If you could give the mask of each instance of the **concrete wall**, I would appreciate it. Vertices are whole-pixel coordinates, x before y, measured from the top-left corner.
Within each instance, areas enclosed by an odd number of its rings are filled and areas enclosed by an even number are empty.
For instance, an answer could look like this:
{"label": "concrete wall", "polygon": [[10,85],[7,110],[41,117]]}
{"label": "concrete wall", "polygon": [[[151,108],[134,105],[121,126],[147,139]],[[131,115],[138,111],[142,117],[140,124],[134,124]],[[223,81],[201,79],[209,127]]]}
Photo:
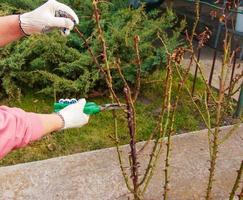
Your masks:
{"label": "concrete wall", "polygon": [[[117,158],[116,148],[109,148],[96,151],[83,153],[36,162],[7,167],[0,168],[0,199],[7,200],[17,199],[18,200],[57,200],[61,199],[66,200],[125,200],[129,194],[124,183],[120,170]],[[171,163],[171,173],[170,194],[169,199],[174,200],[200,200],[205,196],[205,192],[208,174],[209,158],[207,140],[207,131],[199,131],[201,132],[189,133],[173,137],[173,142],[172,151],[173,157]],[[236,176],[236,170],[238,169],[243,158],[243,126],[241,126],[228,141],[223,144],[220,149],[217,165],[216,180],[214,184],[214,199],[219,200],[227,199],[230,192]],[[150,186],[145,199],[150,200],[155,200],[162,199],[163,169],[165,155],[164,150],[160,157],[159,165],[156,170],[155,175]],[[140,158],[141,167],[140,170],[142,174],[144,170],[144,163],[148,158],[150,145]],[[224,135],[231,128],[223,128],[220,135]],[[123,152],[128,150],[128,146],[123,146]]]}

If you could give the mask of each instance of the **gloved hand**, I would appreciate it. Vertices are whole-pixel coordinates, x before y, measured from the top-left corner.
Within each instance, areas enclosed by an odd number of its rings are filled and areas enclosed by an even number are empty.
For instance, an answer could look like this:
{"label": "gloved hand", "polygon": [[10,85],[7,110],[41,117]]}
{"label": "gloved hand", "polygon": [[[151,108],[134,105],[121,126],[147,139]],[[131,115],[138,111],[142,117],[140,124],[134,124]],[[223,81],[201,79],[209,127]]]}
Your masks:
{"label": "gloved hand", "polygon": [[23,31],[26,35],[29,35],[37,33],[45,33],[49,32],[54,28],[60,28],[65,35],[69,35],[71,29],[72,30],[74,26],[74,25],[79,23],[79,20],[77,16],[73,10],[69,7],[63,4],[58,2],[55,0],[49,0],[49,1],[38,8],[31,12],[20,15],[20,26]]}
{"label": "gloved hand", "polygon": [[85,99],[82,99],[77,102],[78,103],[72,104],[70,105],[58,112],[58,115],[62,118],[64,122],[64,126],[63,129],[74,128],[78,128],[88,123],[89,119],[89,115],[87,115],[83,112],[86,101]]}

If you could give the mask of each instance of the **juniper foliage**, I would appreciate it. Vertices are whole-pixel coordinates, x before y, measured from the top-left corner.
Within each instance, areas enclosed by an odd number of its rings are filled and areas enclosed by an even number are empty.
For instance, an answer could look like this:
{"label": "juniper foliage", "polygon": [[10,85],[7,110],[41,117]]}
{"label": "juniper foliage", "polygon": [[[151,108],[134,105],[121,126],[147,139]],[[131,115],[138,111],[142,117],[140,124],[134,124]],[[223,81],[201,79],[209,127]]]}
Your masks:
{"label": "juniper foliage", "polygon": [[[75,96],[77,97],[84,96],[94,89],[105,89],[101,78],[85,46],[74,32],[67,38],[62,37],[57,31],[46,35],[37,35],[29,37],[0,49],[0,82],[1,96],[15,97],[22,92],[30,89],[50,95],[54,92],[59,96]],[[157,33],[163,36],[168,47],[171,51],[180,44],[179,35],[185,25],[184,21],[179,23],[175,15],[170,11],[162,11],[156,10],[146,13],[142,7],[138,9],[133,9],[128,7],[128,2],[119,0],[113,0],[109,3],[100,3],[101,20],[108,49],[108,54],[111,65],[117,58],[121,59],[123,71],[128,82],[134,83],[136,73],[134,44],[133,41],[135,35],[139,35],[140,39],[140,47],[141,58],[143,62],[142,69],[142,76],[145,77],[151,72],[159,68],[163,68],[166,62],[166,57],[165,50],[158,45],[157,37]],[[79,29],[84,33],[96,55],[99,56],[102,52],[93,17],[92,5],[90,0],[66,0],[61,2],[66,3],[75,9],[80,19]],[[0,5],[1,9],[0,15],[14,14],[21,13],[35,8],[45,1],[22,0],[18,1],[8,0],[4,0]],[[116,89],[120,88],[122,84],[115,75],[113,78]]]}

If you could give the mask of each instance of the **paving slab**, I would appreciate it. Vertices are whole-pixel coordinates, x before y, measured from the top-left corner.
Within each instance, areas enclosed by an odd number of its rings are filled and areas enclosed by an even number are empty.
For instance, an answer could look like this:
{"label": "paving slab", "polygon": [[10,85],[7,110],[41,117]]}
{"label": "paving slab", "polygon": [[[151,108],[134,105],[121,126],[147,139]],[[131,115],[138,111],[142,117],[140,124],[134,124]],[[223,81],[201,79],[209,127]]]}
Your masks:
{"label": "paving slab", "polygon": [[[41,161],[0,168],[0,199],[7,200],[91,200],[127,200],[129,195],[127,190],[118,163],[116,148],[110,148],[89,152],[83,153]],[[172,140],[172,149],[171,168],[170,175],[171,179],[169,197],[170,200],[197,200],[204,199],[207,180],[208,176],[209,156],[208,147],[207,130],[206,130],[174,136]],[[237,174],[236,171],[238,169],[243,158],[243,123],[227,141],[220,146],[213,192],[213,199],[218,200],[228,199],[228,197]],[[163,187],[163,170],[165,156],[164,149],[160,156],[159,162],[145,198],[147,200],[155,200],[162,199]],[[152,142],[143,154],[139,158],[141,165],[140,170],[142,174],[145,168],[143,164],[147,162],[152,144]],[[223,127],[220,132],[221,138],[233,127]],[[129,146],[122,146],[123,154],[129,151]],[[240,187],[243,187],[242,181]],[[140,147],[143,143],[138,144]]]}

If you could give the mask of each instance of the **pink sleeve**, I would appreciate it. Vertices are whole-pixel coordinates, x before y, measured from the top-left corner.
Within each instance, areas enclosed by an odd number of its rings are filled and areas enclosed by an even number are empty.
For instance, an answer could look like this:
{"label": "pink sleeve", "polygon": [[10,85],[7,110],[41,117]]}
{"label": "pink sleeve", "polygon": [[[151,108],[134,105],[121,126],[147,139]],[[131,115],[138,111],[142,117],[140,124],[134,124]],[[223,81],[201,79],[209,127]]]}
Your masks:
{"label": "pink sleeve", "polygon": [[18,108],[11,108],[4,106],[0,106],[0,159],[2,158],[12,150],[18,148],[26,146],[29,142],[34,141],[40,139],[41,136],[43,132],[43,128],[40,120],[37,114],[31,113],[26,112]]}

